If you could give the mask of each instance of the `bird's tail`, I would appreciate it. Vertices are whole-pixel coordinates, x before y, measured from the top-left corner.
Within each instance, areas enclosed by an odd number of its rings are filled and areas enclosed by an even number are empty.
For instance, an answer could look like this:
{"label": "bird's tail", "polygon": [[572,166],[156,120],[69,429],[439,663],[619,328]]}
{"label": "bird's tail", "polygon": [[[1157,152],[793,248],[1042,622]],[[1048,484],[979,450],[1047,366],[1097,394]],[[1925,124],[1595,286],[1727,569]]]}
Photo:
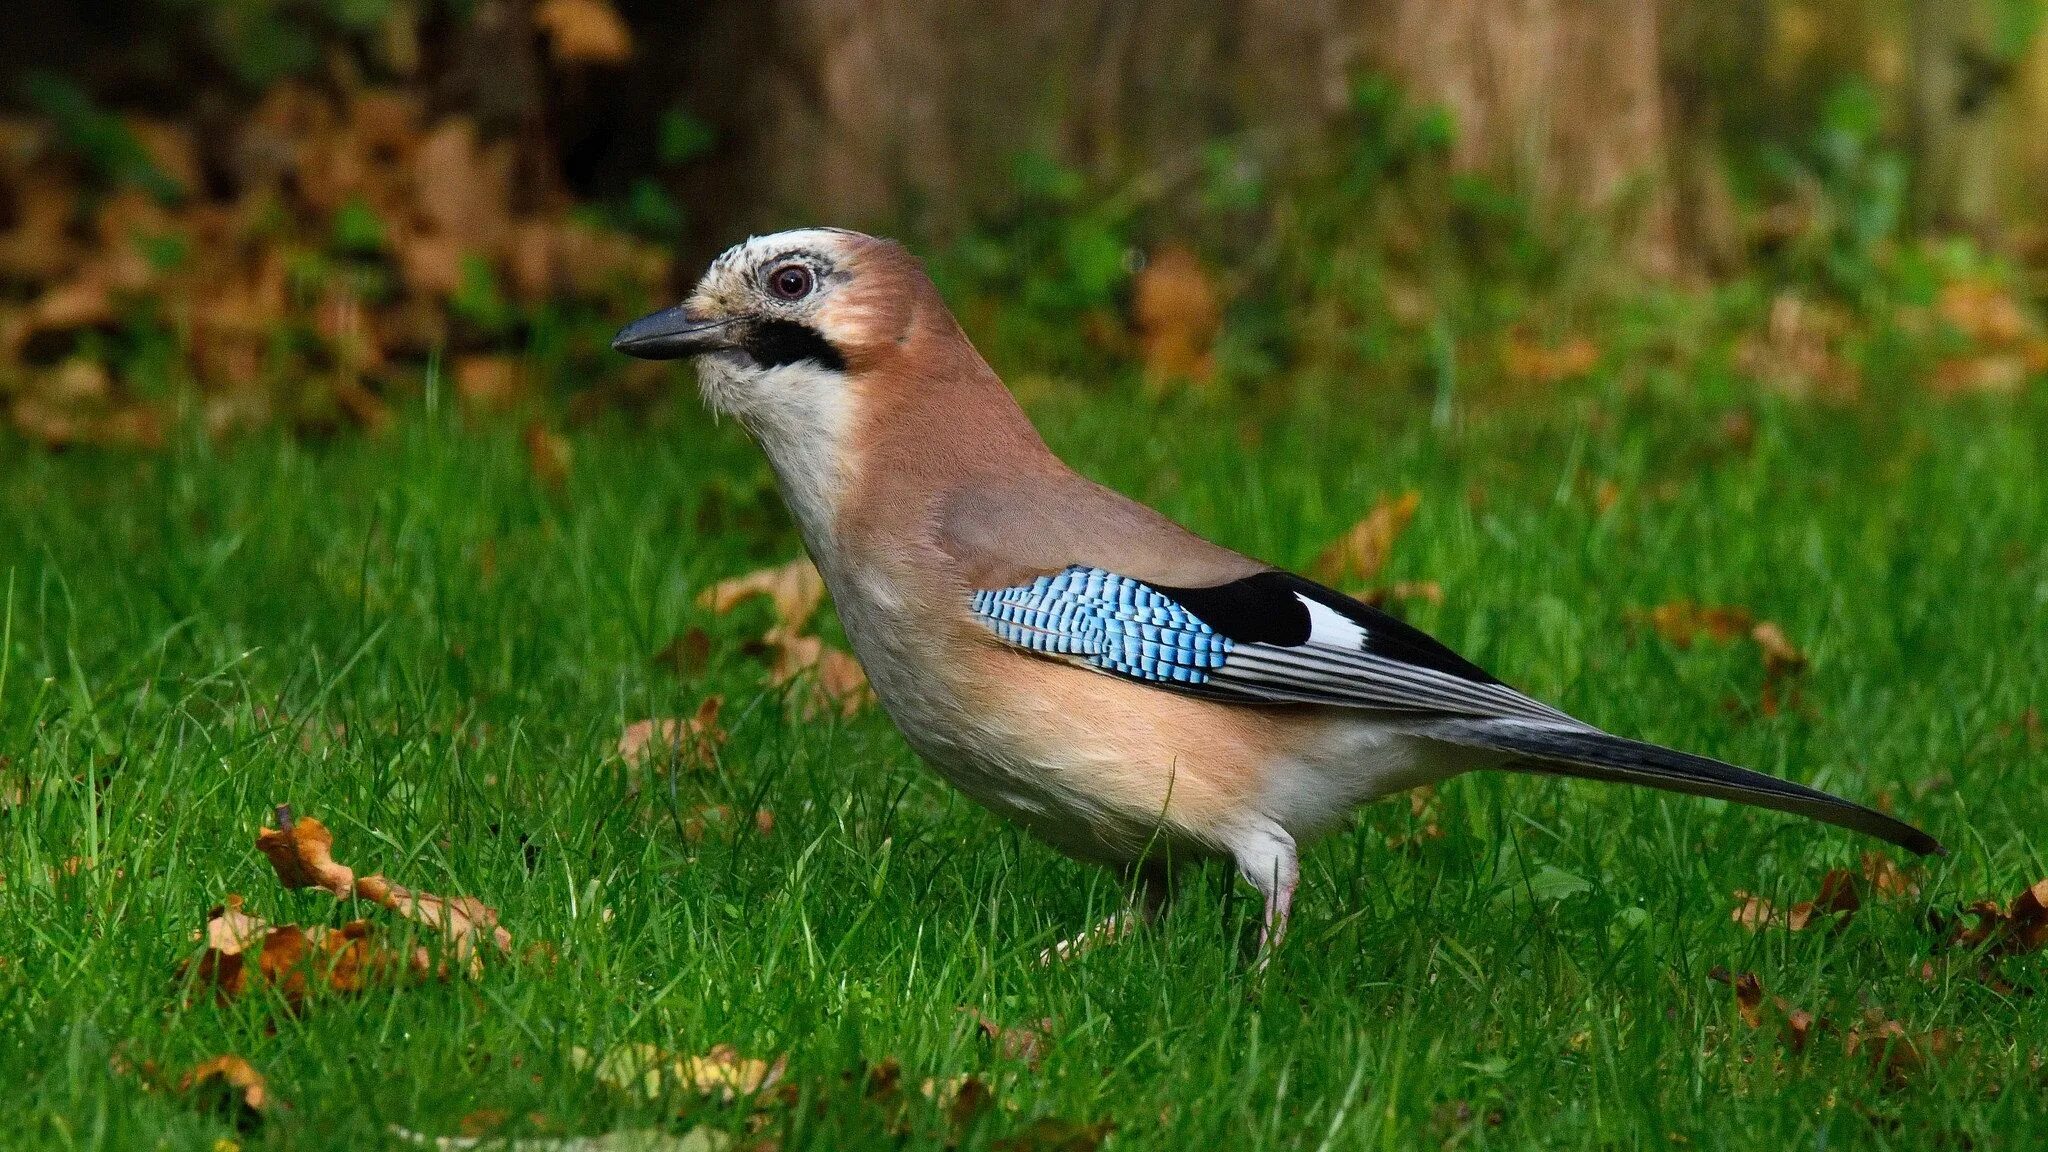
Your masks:
{"label": "bird's tail", "polygon": [[1911,825],[1870,808],[1795,783],[1707,758],[1647,743],[1616,737],[1588,728],[1569,728],[1509,719],[1441,720],[1422,729],[1423,734],[1448,743],[1509,753],[1517,758],[1505,767],[1523,771],[1644,785],[1674,792],[1713,797],[1798,814],[1877,837],[1922,855],[1946,855],[1946,849],[1930,835]]}

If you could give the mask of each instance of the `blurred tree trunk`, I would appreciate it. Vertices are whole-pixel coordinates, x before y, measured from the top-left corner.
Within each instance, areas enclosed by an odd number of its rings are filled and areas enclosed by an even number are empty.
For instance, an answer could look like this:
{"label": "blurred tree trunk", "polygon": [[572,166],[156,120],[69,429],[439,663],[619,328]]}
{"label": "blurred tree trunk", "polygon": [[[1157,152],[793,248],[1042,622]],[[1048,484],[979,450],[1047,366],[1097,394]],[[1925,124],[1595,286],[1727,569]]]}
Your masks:
{"label": "blurred tree trunk", "polygon": [[1189,170],[1203,143],[1220,133],[1249,130],[1268,140],[1306,138],[1342,113],[1351,83],[1365,69],[1385,70],[1406,84],[1418,100],[1446,104],[1458,118],[1458,163],[1506,178],[1545,211],[1585,210],[1626,217],[1626,248],[1658,272],[1672,265],[1672,217],[1663,187],[1665,145],[1656,6],[1633,0],[998,0],[972,7],[933,0],[767,0],[718,6],[697,25],[683,73],[720,78],[710,112],[733,145],[721,156],[726,210],[697,222],[718,235],[800,219],[895,227],[908,206],[917,223],[942,229],[1003,195],[1009,157],[1039,147],[1108,181]]}
{"label": "blurred tree trunk", "polygon": [[2002,148],[1998,110],[2013,75],[2011,63],[2001,60],[1992,43],[1994,14],[1986,0],[1915,0],[1911,10],[1912,93],[1911,104],[1915,168],[1914,207],[1918,225],[1942,229],[1959,229],[1989,238],[1998,223]]}
{"label": "blurred tree trunk", "polygon": [[1650,272],[1669,273],[1675,264],[1673,219],[1665,182],[1667,149],[1658,5],[1640,0],[1378,0],[1368,6],[1368,25],[1374,30],[1372,60],[1405,82],[1419,98],[1449,107],[1459,128],[1455,154],[1462,167],[1499,174],[1548,213],[1567,208],[1617,216],[1625,246]]}

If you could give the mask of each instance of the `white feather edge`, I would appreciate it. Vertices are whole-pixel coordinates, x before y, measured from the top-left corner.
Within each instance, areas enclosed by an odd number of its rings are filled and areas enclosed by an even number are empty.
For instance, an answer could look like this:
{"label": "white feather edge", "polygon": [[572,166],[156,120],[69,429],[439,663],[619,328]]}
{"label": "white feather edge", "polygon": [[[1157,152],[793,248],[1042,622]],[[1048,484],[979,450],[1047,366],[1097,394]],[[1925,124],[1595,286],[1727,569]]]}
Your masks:
{"label": "white feather edge", "polygon": [[1355,651],[1364,649],[1367,638],[1365,629],[1329,607],[1296,593],[1296,598],[1306,609],[1310,617],[1311,629],[1308,643],[1324,645],[1345,650]]}

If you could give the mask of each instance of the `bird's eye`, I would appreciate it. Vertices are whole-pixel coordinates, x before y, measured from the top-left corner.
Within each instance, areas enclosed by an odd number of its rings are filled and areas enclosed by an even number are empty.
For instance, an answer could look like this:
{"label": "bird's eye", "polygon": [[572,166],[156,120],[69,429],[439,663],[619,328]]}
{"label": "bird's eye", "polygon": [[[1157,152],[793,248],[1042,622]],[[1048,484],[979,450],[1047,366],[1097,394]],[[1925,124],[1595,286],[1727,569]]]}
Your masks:
{"label": "bird's eye", "polygon": [[767,281],[771,292],[779,298],[792,301],[800,299],[810,293],[814,286],[814,276],[809,268],[801,264],[787,264],[777,268],[770,273]]}

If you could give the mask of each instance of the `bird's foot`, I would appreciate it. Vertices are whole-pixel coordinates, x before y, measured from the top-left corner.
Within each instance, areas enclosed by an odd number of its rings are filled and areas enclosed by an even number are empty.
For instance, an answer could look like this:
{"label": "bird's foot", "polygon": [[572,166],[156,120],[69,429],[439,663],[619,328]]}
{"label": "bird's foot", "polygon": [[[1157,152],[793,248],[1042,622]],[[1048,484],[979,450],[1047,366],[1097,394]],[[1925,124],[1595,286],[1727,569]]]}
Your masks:
{"label": "bird's foot", "polygon": [[1059,942],[1039,953],[1038,964],[1043,967],[1066,962],[1096,948],[1121,941],[1143,923],[1146,919],[1138,910],[1126,909],[1108,917],[1084,933]]}

